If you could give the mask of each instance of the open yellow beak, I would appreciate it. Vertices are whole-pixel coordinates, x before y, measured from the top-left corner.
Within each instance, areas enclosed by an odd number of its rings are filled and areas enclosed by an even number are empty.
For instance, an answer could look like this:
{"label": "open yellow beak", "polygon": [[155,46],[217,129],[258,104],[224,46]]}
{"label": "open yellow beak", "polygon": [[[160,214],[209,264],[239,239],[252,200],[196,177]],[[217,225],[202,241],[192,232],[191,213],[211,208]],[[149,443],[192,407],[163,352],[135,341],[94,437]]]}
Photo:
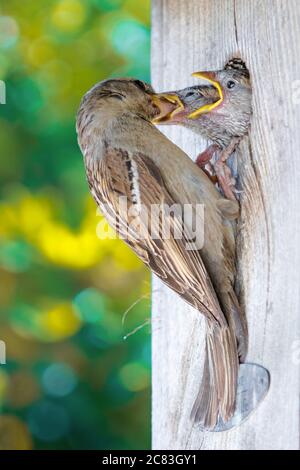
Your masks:
{"label": "open yellow beak", "polygon": [[219,99],[215,102],[214,103],[205,105],[194,111],[188,115],[189,120],[190,119],[194,119],[198,117],[199,115],[210,112],[211,111],[221,104],[224,98],[223,92],[221,87],[218,81],[215,80],[215,74],[212,72],[193,72],[192,76],[209,81],[218,91],[219,95]]}
{"label": "open yellow beak", "polygon": [[152,100],[155,105],[159,108],[160,114],[152,120],[152,123],[157,124],[170,120],[175,114],[184,109],[184,105],[180,99],[176,94],[168,93],[159,93],[152,96]]}

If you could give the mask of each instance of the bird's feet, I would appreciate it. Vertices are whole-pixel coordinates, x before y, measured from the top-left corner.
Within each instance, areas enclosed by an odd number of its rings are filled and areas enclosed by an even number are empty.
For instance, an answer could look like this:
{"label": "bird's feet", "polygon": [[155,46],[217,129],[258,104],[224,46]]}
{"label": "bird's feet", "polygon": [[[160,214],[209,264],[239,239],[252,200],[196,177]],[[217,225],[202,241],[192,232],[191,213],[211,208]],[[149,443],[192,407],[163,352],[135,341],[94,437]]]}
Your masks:
{"label": "bird's feet", "polygon": [[220,151],[220,147],[216,144],[213,144],[208,147],[203,152],[198,155],[195,161],[196,164],[202,169],[206,168],[205,167],[210,161],[215,153]]}
{"label": "bird's feet", "polygon": [[[207,175],[214,184],[218,183],[226,198],[234,201],[238,200],[235,195],[238,192],[235,187],[236,180],[232,175],[231,171],[226,162],[236,148],[240,141],[240,138],[234,138],[226,148],[222,150],[219,145],[215,144],[210,145],[210,146],[197,156],[195,162]],[[214,164],[211,163],[211,159],[213,158],[214,154],[218,154],[218,158]]]}
{"label": "bird's feet", "polygon": [[240,141],[240,138],[234,138],[227,147],[220,152],[218,160],[214,163],[214,170],[217,177],[218,183],[223,192],[225,197],[231,200],[236,201],[237,199],[235,194],[238,192],[235,187],[236,182],[234,177],[233,177],[230,169],[226,162],[235,150]]}
{"label": "bird's feet", "polygon": [[220,151],[220,147],[216,144],[212,144],[206,149],[198,155],[195,161],[195,162],[205,173],[210,179],[214,185],[215,184],[219,181],[218,180],[215,174],[213,166],[210,160],[211,160],[215,153]]}
{"label": "bird's feet", "polygon": [[237,200],[235,194],[235,182],[236,184],[235,178],[232,177],[232,174],[230,169],[225,162],[219,160],[215,163],[214,167],[214,171],[215,170],[218,183],[223,192],[225,197],[228,199],[235,201]]}

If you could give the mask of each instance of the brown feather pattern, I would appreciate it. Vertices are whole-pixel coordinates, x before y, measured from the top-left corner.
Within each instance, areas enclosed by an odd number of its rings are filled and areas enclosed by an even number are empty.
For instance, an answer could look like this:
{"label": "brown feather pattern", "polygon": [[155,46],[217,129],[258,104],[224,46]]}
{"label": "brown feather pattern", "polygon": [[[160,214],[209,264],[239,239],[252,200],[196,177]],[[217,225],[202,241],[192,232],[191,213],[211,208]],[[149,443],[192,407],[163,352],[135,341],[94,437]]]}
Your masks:
{"label": "brown feather pattern", "polygon": [[[149,227],[145,227],[149,234],[144,240],[137,238],[136,232],[127,229],[132,220],[128,220],[125,214],[121,215],[118,200],[119,195],[125,196],[131,204],[137,203],[132,199],[131,186],[131,177],[126,162],[129,158],[134,159],[138,167],[139,178],[138,183],[143,205],[148,209],[153,205],[167,204],[169,207],[176,203],[166,188],[159,170],[147,156],[141,154],[129,157],[127,152],[121,149],[108,148],[104,159],[100,162],[98,171],[89,172],[90,185],[97,194],[96,200],[100,205],[104,204],[111,209],[111,219],[118,213],[122,221],[119,228],[119,233],[125,240],[138,254],[143,253],[143,260],[161,279],[182,296],[185,300],[212,320],[216,320],[221,325],[227,325],[210,279],[198,250],[186,250],[187,237],[185,235],[181,240],[172,238],[161,241],[159,237],[162,230],[161,226],[155,227],[155,233],[150,233]],[[169,218],[171,232],[175,232],[181,222],[175,217]],[[142,216],[139,221],[144,225],[144,220]]]}
{"label": "brown feather pattern", "polygon": [[[240,321],[240,308],[233,289],[235,271],[234,254],[234,239],[230,219],[235,217],[236,207],[229,201],[223,200],[204,173],[199,170],[180,149],[170,142],[149,122],[150,118],[147,113],[154,112],[149,103],[149,91],[144,92],[137,86],[131,87],[130,80],[113,80],[94,87],[84,98],[76,120],[80,146],[85,158],[86,173],[91,193],[108,221],[142,260],[158,277],[207,318],[206,357],[200,390],[191,415],[206,428],[213,428],[221,417],[225,422],[232,416],[235,403],[238,371],[237,326]],[[163,238],[163,214],[150,226],[149,221],[145,216],[144,208],[165,205],[169,207],[177,203],[181,206],[189,202],[205,204],[206,218],[210,222],[205,224],[205,244],[203,249],[186,250],[187,241],[191,247],[191,236],[186,227],[181,240],[174,237],[182,227],[182,219],[175,213],[163,213],[169,222],[171,237]],[[127,212],[119,201],[119,197],[126,197],[128,205]],[[127,102],[117,99],[113,94],[122,94]],[[138,236],[138,228],[142,228],[143,238]]]}

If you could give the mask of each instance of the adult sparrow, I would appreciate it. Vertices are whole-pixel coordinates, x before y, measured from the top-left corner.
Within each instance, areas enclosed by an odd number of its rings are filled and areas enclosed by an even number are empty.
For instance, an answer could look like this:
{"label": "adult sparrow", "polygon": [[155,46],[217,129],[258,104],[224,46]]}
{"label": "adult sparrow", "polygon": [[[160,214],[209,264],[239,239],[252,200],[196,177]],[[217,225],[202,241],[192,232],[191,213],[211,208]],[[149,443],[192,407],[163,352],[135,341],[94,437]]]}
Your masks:
{"label": "adult sparrow", "polygon": [[[233,286],[235,275],[235,244],[232,221],[238,214],[238,203],[223,198],[207,176],[185,153],[163,135],[151,122],[158,115],[167,114],[178,106],[156,96],[150,86],[138,80],[130,79],[112,79],[98,83],[83,97],[77,116],[77,129],[79,144],[83,154],[88,183],[94,199],[109,222],[141,259],[160,279],[207,318],[206,356],[201,387],[191,414],[204,428],[213,429],[219,421],[227,422],[233,415],[235,408],[239,360],[245,357],[247,340],[240,307]],[[204,245],[199,247],[191,235],[196,221],[197,226],[204,225]],[[172,212],[166,209],[174,205],[191,207],[192,218],[183,219],[178,211]],[[163,209],[158,217],[148,217],[153,207]],[[168,224],[171,229],[168,236],[164,236],[163,224]],[[204,213],[197,211],[198,204],[204,205]],[[175,236],[178,231],[182,233],[181,237]]]}
{"label": "adult sparrow", "polygon": [[179,124],[186,127],[212,141],[210,146],[198,156],[196,163],[203,168],[207,165],[212,169],[210,161],[214,154],[219,156],[213,167],[219,184],[227,198],[235,200],[234,189],[235,182],[229,168],[225,163],[233,152],[241,139],[246,133],[249,127],[252,110],[251,101],[251,88],[249,71],[242,59],[234,58],[229,61],[221,71],[196,72],[191,75],[208,81],[211,85],[201,85],[188,87],[181,90],[173,91],[161,94],[162,99],[169,100],[172,105],[176,99],[177,108],[171,112],[157,117],[155,122],[159,124]]}

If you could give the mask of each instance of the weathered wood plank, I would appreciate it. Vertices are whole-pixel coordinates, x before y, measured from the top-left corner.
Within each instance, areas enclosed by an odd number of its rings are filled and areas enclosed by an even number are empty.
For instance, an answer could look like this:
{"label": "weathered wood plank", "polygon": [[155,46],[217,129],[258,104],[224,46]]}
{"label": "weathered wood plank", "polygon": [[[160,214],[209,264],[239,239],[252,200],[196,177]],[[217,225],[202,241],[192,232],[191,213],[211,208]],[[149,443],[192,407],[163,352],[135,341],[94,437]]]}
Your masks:
{"label": "weathered wood plank", "polygon": [[[153,299],[153,449],[299,449],[299,410],[300,370],[298,353],[300,334],[300,212],[299,208],[300,192],[300,105],[293,101],[293,85],[300,77],[300,2],[296,0],[191,0],[153,0],[152,47],[152,83],[158,91],[180,88],[196,82],[190,76],[192,71],[221,68],[228,58],[239,53],[246,62],[252,75],[254,115],[250,135],[243,143],[238,161],[243,188],[239,243],[239,284],[246,307],[250,339],[248,362],[256,362],[267,367],[271,375],[271,388],[265,400],[251,417],[239,427],[224,433],[203,433],[191,424],[189,414],[200,382],[204,344],[204,322],[196,312],[155,279]],[[185,129],[173,128],[161,128],[169,137],[194,158],[205,146],[205,142]]]}

